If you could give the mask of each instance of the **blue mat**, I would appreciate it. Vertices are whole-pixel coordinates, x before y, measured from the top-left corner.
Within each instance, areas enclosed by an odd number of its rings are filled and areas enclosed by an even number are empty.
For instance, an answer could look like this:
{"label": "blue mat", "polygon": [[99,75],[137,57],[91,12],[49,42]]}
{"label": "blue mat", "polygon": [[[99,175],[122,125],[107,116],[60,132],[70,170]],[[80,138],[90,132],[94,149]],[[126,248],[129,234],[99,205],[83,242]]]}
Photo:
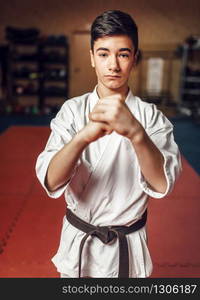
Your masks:
{"label": "blue mat", "polygon": [[14,115],[1,115],[0,118],[0,134],[10,126],[29,126],[27,125],[34,126],[49,126],[51,120],[55,115],[56,114],[43,115],[37,116],[39,115],[22,115],[18,114]]}
{"label": "blue mat", "polygon": [[176,141],[179,146],[180,150],[183,155],[188,161],[195,171],[200,175],[200,124],[194,122],[192,119],[188,118],[172,118],[170,120],[174,126],[174,136]]}

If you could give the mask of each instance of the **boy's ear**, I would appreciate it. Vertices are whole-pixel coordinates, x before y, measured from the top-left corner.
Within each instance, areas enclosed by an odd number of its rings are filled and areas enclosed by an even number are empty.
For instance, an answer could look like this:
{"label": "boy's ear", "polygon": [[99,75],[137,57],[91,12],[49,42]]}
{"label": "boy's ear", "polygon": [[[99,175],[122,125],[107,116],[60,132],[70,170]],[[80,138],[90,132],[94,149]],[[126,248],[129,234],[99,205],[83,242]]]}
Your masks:
{"label": "boy's ear", "polygon": [[95,66],[94,61],[94,57],[93,52],[90,48],[90,52],[91,64],[94,69]]}
{"label": "boy's ear", "polygon": [[141,52],[141,51],[139,48],[135,54],[134,61],[134,65],[137,65],[140,61],[142,57]]}

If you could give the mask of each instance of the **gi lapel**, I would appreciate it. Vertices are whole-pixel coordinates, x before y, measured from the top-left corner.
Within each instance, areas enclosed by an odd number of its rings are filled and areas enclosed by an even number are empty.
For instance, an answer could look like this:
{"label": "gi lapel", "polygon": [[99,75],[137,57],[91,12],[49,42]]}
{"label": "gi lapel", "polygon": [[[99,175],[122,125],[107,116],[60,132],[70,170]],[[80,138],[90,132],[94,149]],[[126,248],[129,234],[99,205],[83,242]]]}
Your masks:
{"label": "gi lapel", "polygon": [[87,183],[83,192],[81,196],[81,200],[84,202],[89,200],[89,199],[94,197],[94,194],[96,190],[97,185],[103,180],[104,180],[104,177],[109,170],[110,168],[111,170],[112,165],[115,161],[115,157],[117,156],[117,152],[119,151],[119,146],[121,142],[122,136],[114,132],[109,136],[109,137],[103,151],[102,151],[100,156],[95,166],[95,167],[91,173]]}

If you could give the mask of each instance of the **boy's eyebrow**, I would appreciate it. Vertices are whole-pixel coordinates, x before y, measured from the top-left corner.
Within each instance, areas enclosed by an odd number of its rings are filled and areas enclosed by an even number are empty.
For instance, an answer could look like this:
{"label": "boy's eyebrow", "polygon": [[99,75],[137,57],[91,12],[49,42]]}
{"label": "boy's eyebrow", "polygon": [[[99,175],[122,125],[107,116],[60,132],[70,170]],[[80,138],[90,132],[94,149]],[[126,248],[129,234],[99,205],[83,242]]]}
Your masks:
{"label": "boy's eyebrow", "polygon": [[107,48],[101,47],[97,49],[96,48],[96,52],[101,50],[104,51],[109,51],[109,49]]}
{"label": "boy's eyebrow", "polygon": [[[100,47],[96,50],[96,52],[101,51],[109,51],[109,49],[108,48]],[[119,50],[120,52],[127,51],[131,53],[131,49],[129,48],[120,48]]]}
{"label": "boy's eyebrow", "polygon": [[127,51],[131,53],[131,49],[129,48],[120,48],[119,51]]}

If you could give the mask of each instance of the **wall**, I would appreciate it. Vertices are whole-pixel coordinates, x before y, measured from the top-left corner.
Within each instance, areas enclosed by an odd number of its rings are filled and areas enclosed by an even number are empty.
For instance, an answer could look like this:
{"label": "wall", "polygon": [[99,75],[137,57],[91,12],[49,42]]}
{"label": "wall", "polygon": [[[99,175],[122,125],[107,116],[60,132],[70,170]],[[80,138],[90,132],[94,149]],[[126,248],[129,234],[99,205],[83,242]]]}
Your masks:
{"label": "wall", "polygon": [[2,41],[4,36],[4,27],[7,25],[30,27],[36,27],[40,28],[42,32],[60,34],[60,33],[69,34],[75,30],[79,30],[88,29],[93,18],[98,14],[107,9],[121,9],[133,15],[140,28],[140,36],[141,44],[171,44],[181,42],[190,34],[195,34],[199,33],[200,15],[200,1],[196,0],[186,1],[187,0],[178,1],[170,0],[166,1],[154,0],[137,0],[133,1],[129,0],[84,0],[59,0],[55,1],[51,0],[46,1],[32,0],[8,0],[2,2],[0,12],[0,41]]}
{"label": "wall", "polygon": [[[133,1],[125,0],[120,0],[116,1],[112,0],[59,0],[55,1],[51,0],[47,1],[31,0],[8,0],[2,2],[0,12],[0,43],[4,43],[4,30],[7,25],[25,28],[30,27],[36,27],[40,29],[43,34],[65,34],[70,37],[70,41],[73,40],[72,36],[74,31],[81,30],[89,30],[90,25],[95,16],[105,10],[110,9],[121,9],[131,14],[135,19],[139,27],[140,41],[140,47],[143,49],[175,49],[178,44],[183,42],[185,38],[192,34],[200,34],[200,1],[196,0],[186,1],[187,0],[178,1],[170,0],[166,1],[154,0],[137,0]],[[71,62],[71,77],[73,80],[73,45],[71,42],[70,47],[72,61]],[[177,84],[173,88],[173,92],[176,98],[177,92]],[[179,67],[177,62],[175,67],[174,72],[179,72]]]}

